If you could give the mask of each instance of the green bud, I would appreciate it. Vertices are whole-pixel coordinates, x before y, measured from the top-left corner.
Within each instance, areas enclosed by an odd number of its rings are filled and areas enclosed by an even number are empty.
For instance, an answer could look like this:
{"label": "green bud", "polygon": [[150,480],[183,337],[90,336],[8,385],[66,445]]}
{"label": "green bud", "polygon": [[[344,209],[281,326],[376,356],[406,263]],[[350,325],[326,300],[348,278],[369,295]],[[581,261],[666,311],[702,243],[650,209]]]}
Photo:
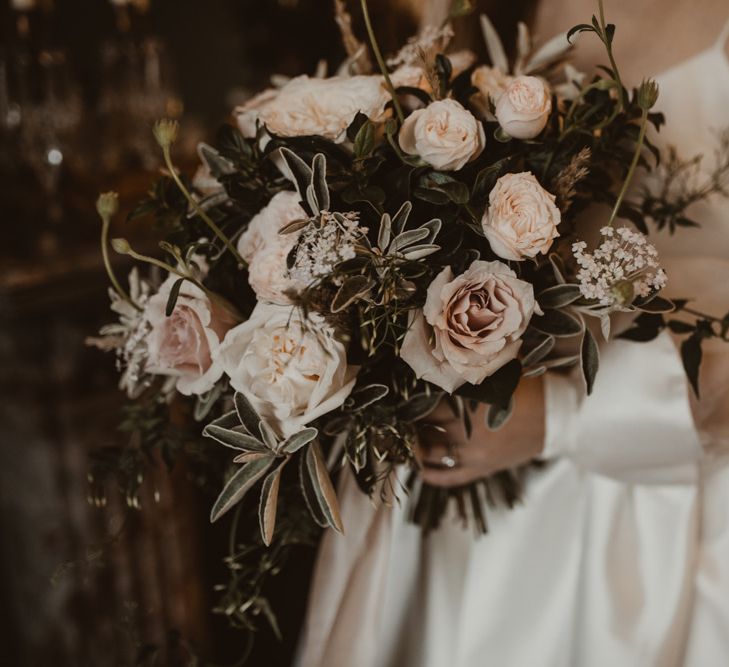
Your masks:
{"label": "green bud", "polygon": [[115,238],[111,240],[111,245],[115,252],[119,254],[127,254],[131,251],[131,247],[127,240],[123,238]]}
{"label": "green bud", "polygon": [[618,304],[623,305],[627,305],[632,303],[635,297],[634,287],[632,281],[628,280],[621,280],[612,287],[612,291]]}
{"label": "green bud", "polygon": [[659,92],[659,86],[654,80],[643,81],[638,91],[637,101],[640,108],[647,111],[651,109],[655,104],[658,98]]}
{"label": "green bud", "polygon": [[155,124],[153,128],[154,135],[159,145],[164,149],[168,148],[176,141],[180,124],[176,121],[171,119],[160,119]]}
{"label": "green bud", "polygon": [[99,195],[96,204],[96,209],[102,220],[110,220],[118,211],[119,206],[118,199],[118,193],[111,191]]}

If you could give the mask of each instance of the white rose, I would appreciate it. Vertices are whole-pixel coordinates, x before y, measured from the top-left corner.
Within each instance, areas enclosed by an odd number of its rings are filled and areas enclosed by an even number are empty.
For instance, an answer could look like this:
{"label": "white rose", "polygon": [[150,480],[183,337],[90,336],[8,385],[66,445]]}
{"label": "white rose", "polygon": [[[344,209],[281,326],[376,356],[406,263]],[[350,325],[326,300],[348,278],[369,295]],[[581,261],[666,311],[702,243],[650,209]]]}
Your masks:
{"label": "white rose", "polygon": [[447,171],[460,169],[483,151],[485,144],[485,136],[482,124],[474,116],[455,100],[447,99],[431,103],[425,108],[416,110],[407,117],[400,130],[399,139],[402,150],[410,155],[418,155],[436,169]]}
{"label": "white rose", "polygon": [[334,332],[320,316],[312,315],[305,322],[297,308],[258,303],[249,320],[229,331],[219,350],[219,358],[232,387],[246,396],[260,416],[270,421],[271,425],[284,437],[298,431],[305,425],[342,405],[354,386],[357,368],[347,365],[345,347],[335,336]]}
{"label": "white rose", "polygon": [[410,325],[402,344],[400,356],[415,372],[418,377],[433,383],[451,393],[466,382],[477,385],[516,356],[521,345],[521,338],[536,308],[532,284],[518,279],[510,268],[500,261],[488,262],[477,260],[461,275],[454,278],[451,268],[445,267],[429,286],[423,311],[414,311],[410,318]]}
{"label": "white rose", "polygon": [[362,75],[346,77],[342,76],[323,79],[302,75],[291,80],[281,88],[276,97],[260,109],[259,118],[273,135],[288,137],[318,135],[339,144],[346,140],[346,130],[359,111],[373,119],[380,117],[390,97],[383,85],[383,77]]}
{"label": "white rose", "polygon": [[474,87],[478,89],[478,93],[473,96],[472,100],[482,114],[489,120],[495,120],[489,108],[489,99],[493,100],[494,105],[497,103],[499,98],[504,92],[513,78],[498,68],[483,65],[477,68],[472,73],[471,78],[471,82]]}
{"label": "white rose", "polygon": [[274,100],[278,97],[280,90],[275,88],[269,88],[256,95],[247,101],[242,105],[236,107],[233,111],[233,115],[236,121],[238,128],[243,136],[250,139],[255,137],[257,132],[257,123],[262,112],[269,107]]}
{"label": "white rose", "polygon": [[204,292],[187,280],[182,284],[174,309],[170,316],[166,316],[166,307],[172,287],[177,280],[177,276],[170,276],[160,287],[157,293],[150,298],[145,308],[144,316],[151,328],[147,336],[148,357],[146,367],[146,372],[175,377],[176,390],[185,395],[198,395],[210,390],[222,375],[222,367],[214,361],[220,341],[234,323],[232,316],[223,309],[212,303]]}
{"label": "white rose", "polygon": [[559,236],[557,228],[561,220],[560,212],[555,203],[555,196],[546,191],[530,172],[507,174],[498,179],[489,196],[489,208],[485,211],[482,221],[483,231],[494,253],[502,258],[510,260],[519,260],[535,257],[538,253],[546,254],[553,243],[553,239]]}
{"label": "white rose", "polygon": [[237,245],[239,253],[248,264],[248,277],[249,283],[259,298],[275,303],[284,305],[291,302],[285,292],[297,286],[289,277],[287,265],[287,257],[299,238],[299,233],[283,234],[277,233],[290,222],[309,218],[300,205],[298,193],[288,191],[276,193],[267,206],[252,218],[246,230],[240,237]]}
{"label": "white rose", "polygon": [[518,76],[511,81],[496,103],[496,116],[502,129],[510,136],[519,139],[530,139],[536,137],[545,127],[552,107],[550,90],[543,79],[531,76]]}

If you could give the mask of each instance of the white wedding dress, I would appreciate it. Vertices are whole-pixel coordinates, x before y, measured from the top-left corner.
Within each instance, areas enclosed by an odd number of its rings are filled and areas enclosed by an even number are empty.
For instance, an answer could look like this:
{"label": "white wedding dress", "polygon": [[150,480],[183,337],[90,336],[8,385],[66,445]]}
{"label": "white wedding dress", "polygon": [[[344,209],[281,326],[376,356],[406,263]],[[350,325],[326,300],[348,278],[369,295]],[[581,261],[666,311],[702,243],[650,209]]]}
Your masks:
{"label": "white wedding dress", "polygon": [[[490,534],[477,538],[454,519],[427,537],[407,520],[405,507],[374,507],[346,474],[339,489],[346,535],[326,533],[320,551],[297,662],[300,667],[672,667],[723,667],[729,664],[729,345],[718,340],[705,348],[702,375],[703,400],[692,413],[689,392],[675,343],[666,332],[649,344],[614,340],[602,350],[601,368],[593,395],[584,399],[579,377],[547,378],[547,467],[529,477],[524,502],[514,510],[489,510]],[[669,119],[659,140],[676,145],[683,157],[703,152],[709,165],[717,139],[712,130],[729,126],[729,62],[723,48],[729,33],[728,25],[717,45],[659,76],[660,104]],[[658,242],[662,259],[669,272],[670,296],[698,296],[696,307],[722,316],[729,308],[729,201],[715,198],[689,211],[702,229],[682,229]]]}

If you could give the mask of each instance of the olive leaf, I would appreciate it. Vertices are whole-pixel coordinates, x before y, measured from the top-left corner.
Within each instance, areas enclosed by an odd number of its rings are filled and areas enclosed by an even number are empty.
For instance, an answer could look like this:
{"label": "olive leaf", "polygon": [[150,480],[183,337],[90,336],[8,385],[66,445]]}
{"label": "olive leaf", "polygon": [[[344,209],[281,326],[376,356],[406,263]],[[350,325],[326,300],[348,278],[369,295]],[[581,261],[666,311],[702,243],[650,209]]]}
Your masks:
{"label": "olive leaf", "polygon": [[245,396],[241,392],[236,392],[234,396],[234,405],[240,422],[250,435],[258,434],[258,426],[260,419],[256,411]]}
{"label": "olive leaf", "polygon": [[306,469],[311,485],[315,500],[327,524],[339,532],[344,532],[337,498],[325,463],[318,442],[314,442],[307,450],[305,457]]}
{"label": "olive leaf", "polygon": [[266,547],[271,544],[276,522],[276,515],[281,476],[286,460],[280,465],[265,478],[262,487],[259,505],[259,522],[262,538]]}
{"label": "olive leaf", "polygon": [[278,450],[283,454],[293,454],[307,444],[314,440],[318,434],[318,430],[312,427],[308,427],[288,437],[278,446]]}

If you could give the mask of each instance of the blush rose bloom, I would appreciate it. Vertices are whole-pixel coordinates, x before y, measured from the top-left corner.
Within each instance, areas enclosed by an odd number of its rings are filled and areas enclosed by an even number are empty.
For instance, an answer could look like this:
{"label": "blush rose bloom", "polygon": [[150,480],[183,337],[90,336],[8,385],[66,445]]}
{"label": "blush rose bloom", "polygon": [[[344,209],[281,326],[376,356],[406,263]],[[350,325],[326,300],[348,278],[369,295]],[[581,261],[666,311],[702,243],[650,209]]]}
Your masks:
{"label": "blush rose bloom", "polygon": [[301,206],[298,194],[290,191],[276,193],[267,206],[252,218],[246,230],[239,239],[237,246],[239,252],[248,265],[248,277],[249,283],[259,298],[273,303],[285,305],[291,302],[286,294],[287,290],[295,289],[296,285],[288,276],[287,256],[296,244],[299,234],[295,233],[282,235],[277,232],[289,223],[309,218]]}
{"label": "blush rose bloom", "polygon": [[335,336],[334,332],[320,316],[314,315],[303,321],[297,308],[258,303],[249,320],[229,331],[219,350],[218,358],[230,380],[231,386],[246,396],[261,417],[267,419],[280,435],[285,437],[301,430],[305,425],[342,405],[354,386],[358,368],[347,365],[345,347]]}
{"label": "blush rose bloom", "polygon": [[185,395],[200,395],[210,390],[222,375],[223,369],[214,359],[221,340],[235,323],[233,317],[222,308],[212,303],[201,289],[187,281],[182,284],[174,309],[170,316],[166,316],[166,308],[170,292],[178,276],[170,276],[160,287],[157,293],[150,298],[145,308],[144,316],[151,328],[147,336],[148,357],[145,370],[149,373],[174,377],[177,391]]}
{"label": "blush rose bloom", "polygon": [[444,268],[429,286],[423,310],[411,313],[410,325],[403,342],[400,355],[419,377],[432,383],[451,393],[466,382],[476,385],[516,357],[521,345],[521,337],[527,327],[534,312],[538,312],[532,285],[519,279],[509,267],[499,261],[489,262],[476,260],[462,275],[455,277],[449,267]]}
{"label": "blush rose bloom", "polygon": [[[273,99],[263,101],[257,112],[260,120],[272,134],[287,137],[318,135],[337,143],[346,142],[346,130],[359,111],[375,121],[380,118],[390,97],[383,85],[383,77],[371,75],[340,76],[323,79],[303,75],[293,79],[284,85]],[[239,115],[239,128],[242,119]]]}
{"label": "blush rose bloom", "polygon": [[434,168],[445,171],[458,170],[481,153],[485,145],[485,136],[483,126],[471,113],[455,100],[447,99],[430,103],[426,108],[416,110],[407,117],[400,130],[399,141],[403,151],[412,155],[418,155]]}
{"label": "blush rose bloom", "polygon": [[471,82],[474,87],[478,89],[478,93],[474,94],[472,98],[472,102],[478,110],[486,119],[491,121],[495,120],[490,108],[489,99],[491,99],[495,105],[500,97],[504,92],[513,78],[496,67],[492,67],[484,65],[475,69],[471,75]]}
{"label": "blush rose bloom", "polygon": [[515,174],[506,174],[498,179],[489,196],[489,206],[482,219],[482,229],[494,253],[504,259],[517,261],[547,253],[555,238],[559,236],[557,228],[561,220],[561,214],[555,203],[555,196],[546,191],[529,171]]}
{"label": "blush rose bloom", "polygon": [[517,139],[530,139],[536,137],[545,127],[552,107],[551,94],[546,82],[540,78],[531,76],[518,76],[511,81],[496,103],[495,115],[502,129],[510,136]]}
{"label": "blush rose bloom", "polygon": [[250,139],[255,138],[257,131],[257,124],[263,111],[268,108],[279,95],[280,90],[276,88],[269,88],[259,93],[247,101],[242,105],[237,106],[232,112],[239,130],[244,137]]}

